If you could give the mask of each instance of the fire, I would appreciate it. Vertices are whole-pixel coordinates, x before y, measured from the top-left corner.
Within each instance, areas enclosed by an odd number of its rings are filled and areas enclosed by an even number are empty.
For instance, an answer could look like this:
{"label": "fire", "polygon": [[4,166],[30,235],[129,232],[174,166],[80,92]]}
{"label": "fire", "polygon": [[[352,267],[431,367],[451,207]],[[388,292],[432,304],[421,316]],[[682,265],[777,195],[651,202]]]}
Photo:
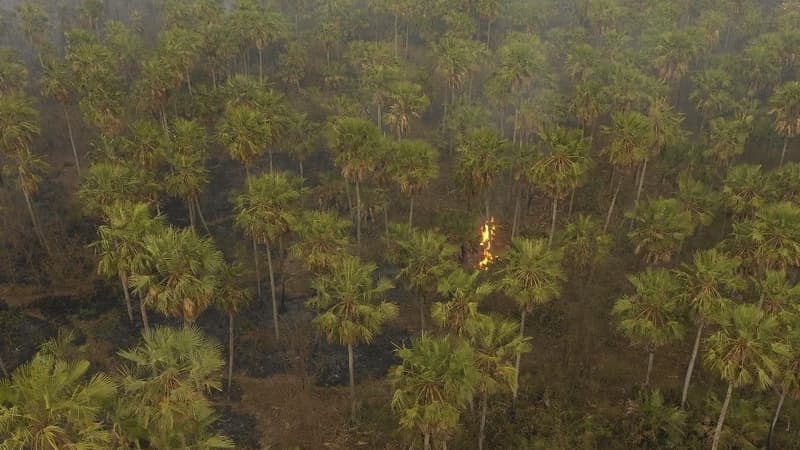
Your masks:
{"label": "fire", "polygon": [[480,270],[486,270],[493,261],[494,257],[492,253],[492,243],[495,237],[496,227],[494,218],[492,216],[481,228],[481,240],[480,245],[482,249],[482,258],[480,261],[478,266]]}

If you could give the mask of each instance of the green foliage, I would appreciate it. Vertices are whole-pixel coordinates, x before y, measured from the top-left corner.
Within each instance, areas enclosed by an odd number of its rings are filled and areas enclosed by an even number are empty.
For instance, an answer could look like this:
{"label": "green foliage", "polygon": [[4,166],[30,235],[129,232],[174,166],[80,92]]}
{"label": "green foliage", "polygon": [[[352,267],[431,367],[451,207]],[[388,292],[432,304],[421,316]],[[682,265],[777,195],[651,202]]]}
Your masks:
{"label": "green foliage", "polygon": [[508,145],[492,128],[485,128],[471,129],[462,138],[457,150],[459,156],[457,164],[457,173],[460,181],[467,191],[474,195],[490,189],[495,179],[508,164],[505,155]]}
{"label": "green foliage", "polygon": [[353,345],[359,343],[371,343],[386,322],[395,318],[398,312],[397,306],[385,300],[385,292],[393,287],[391,282],[384,277],[376,282],[372,278],[376,268],[374,264],[361,262],[357,257],[344,256],[331,266],[328,273],[318,275],[311,284],[317,295],[306,303],[309,307],[320,312],[312,323],[327,335],[329,341],[345,345]]}
{"label": "green foliage", "polygon": [[563,253],[559,250],[549,250],[545,239],[515,239],[499,270],[501,288],[505,293],[513,298],[521,308],[530,312],[535,306],[550,302],[559,296],[565,279],[565,275],[562,268]]}
{"label": "green foliage", "polygon": [[635,293],[621,297],[616,301],[612,310],[612,315],[616,320],[619,331],[631,340],[632,344],[652,352],[668,343],[675,341],[681,338],[683,334],[683,328],[680,321],[678,295],[680,291],[680,286],[676,278],[667,269],[649,269],[636,275],[628,275],[628,280],[635,289]]}
{"label": "green foliage", "polygon": [[206,395],[211,391],[221,389],[220,373],[224,364],[221,349],[217,344],[210,341],[196,327],[177,330],[166,328],[157,328],[151,333],[145,333],[142,344],[118,354],[127,361],[121,372],[120,386],[123,397],[118,400],[115,412],[115,421],[133,442],[147,441],[155,448],[196,448],[201,449],[234,448],[233,443],[227,437],[212,433],[211,428],[216,420],[216,415]]}
{"label": "green foliage", "polygon": [[591,140],[583,136],[582,130],[556,127],[539,133],[539,139],[541,143],[540,156],[532,163],[528,177],[531,183],[552,197],[562,198],[571,190],[582,184],[591,165],[591,159],[587,156]]}
{"label": "green foliage", "polygon": [[112,435],[104,416],[104,409],[115,396],[117,387],[113,380],[101,372],[87,378],[90,365],[87,360],[67,361],[58,349],[69,343],[64,341],[45,343],[32,361],[19,367],[10,378],[0,380],[0,434],[3,440],[0,447],[10,449],[54,450],[64,448],[81,448],[89,450],[98,450],[109,448]]}
{"label": "green foliage", "polygon": [[607,258],[610,252],[613,241],[612,237],[602,231],[602,223],[597,218],[579,213],[575,219],[566,225],[560,235],[558,240],[563,251],[565,260],[574,267],[583,270],[597,265]]}
{"label": "green foliage", "polygon": [[694,226],[691,213],[685,210],[679,200],[673,198],[663,199],[647,200],[640,203],[634,211],[625,215],[634,222],[633,228],[628,234],[629,239],[634,243],[636,254],[643,254],[645,261],[651,264],[668,263],[678,251],[683,242],[693,234]]}
{"label": "green foliage", "polygon": [[474,364],[474,354],[469,345],[462,341],[451,337],[424,337],[413,340],[411,347],[404,347],[396,350],[401,363],[390,370],[389,378],[394,388],[391,404],[392,408],[399,417],[400,427],[405,430],[418,432],[431,438],[433,442],[445,442],[457,428],[463,409],[472,401],[479,379],[479,373]]}
{"label": "green foliage", "polygon": [[800,266],[800,208],[789,202],[781,202],[767,205],[758,209],[753,217],[733,225],[733,230],[729,243],[734,252],[742,256],[750,265],[754,269],[760,270],[779,269],[785,269]]}
{"label": "green foliage", "polygon": [[755,211],[774,198],[774,188],[771,175],[763,173],[760,165],[741,164],[732,167],[728,170],[722,187],[723,201],[727,208],[739,217],[747,217],[752,215]]}
{"label": "green foliage", "polygon": [[312,272],[316,273],[326,271],[339,260],[341,256],[351,245],[348,231],[352,226],[352,222],[342,218],[337,213],[326,211],[305,211],[301,213],[296,231],[298,235],[297,241],[290,247],[291,255],[297,258]]}
{"label": "green foliage", "polygon": [[746,285],[744,278],[740,275],[739,271],[741,264],[740,260],[716,249],[695,251],[692,264],[683,264],[681,270],[677,273],[682,285],[681,301],[687,306],[694,319],[698,323],[707,323],[721,316],[724,311],[731,306],[733,293],[742,291]]}
{"label": "green foliage", "polygon": [[633,112],[612,113],[612,125],[603,127],[602,131],[610,139],[608,144],[603,150],[609,161],[617,170],[628,171],[632,169],[647,158],[651,138],[649,121],[646,116],[633,110]]}
{"label": "green foliage", "polygon": [[481,315],[466,325],[466,334],[474,353],[475,359],[475,365],[479,374],[479,380],[476,387],[477,392],[486,395],[490,395],[505,390],[514,392],[518,389],[517,382],[516,369],[514,365],[514,359],[517,354],[531,352],[530,338],[520,336],[518,324],[495,316]]}
{"label": "green foliage", "polygon": [[458,336],[463,336],[469,328],[471,323],[480,318],[479,303],[495,290],[495,286],[483,280],[480,271],[468,272],[461,268],[456,268],[440,279],[437,288],[438,292],[444,296],[446,301],[433,303],[431,309],[431,315],[435,324],[441,329]]}
{"label": "green foliage", "polygon": [[663,396],[659,390],[642,393],[637,400],[630,400],[626,401],[624,427],[626,435],[625,442],[633,448],[646,449],[671,448],[677,448],[682,446],[687,422],[687,413],[679,408],[666,405]]}
{"label": "green foliage", "polygon": [[236,225],[255,240],[262,243],[271,243],[291,229],[296,221],[296,214],[293,208],[302,195],[302,180],[289,173],[281,172],[272,174],[268,173],[246,179],[246,190],[234,199],[236,213]]}

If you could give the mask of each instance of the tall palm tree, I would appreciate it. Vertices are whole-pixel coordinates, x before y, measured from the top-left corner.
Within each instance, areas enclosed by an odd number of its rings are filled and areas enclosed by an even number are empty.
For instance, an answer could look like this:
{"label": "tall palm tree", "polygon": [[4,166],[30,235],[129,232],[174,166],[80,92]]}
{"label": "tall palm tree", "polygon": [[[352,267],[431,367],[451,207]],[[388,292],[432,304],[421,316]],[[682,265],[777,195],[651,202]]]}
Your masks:
{"label": "tall palm tree", "polygon": [[341,256],[352,244],[348,233],[353,223],[341,217],[336,213],[329,211],[305,211],[300,214],[298,225],[295,231],[298,237],[290,249],[290,254],[300,260],[310,272],[316,274],[329,270]]}
{"label": "tall palm tree", "polygon": [[713,222],[714,218],[718,213],[720,209],[721,197],[720,193],[704,183],[689,176],[679,176],[678,181],[678,191],[675,195],[682,204],[684,210],[689,212],[692,217],[692,222],[695,229],[708,226]]}
{"label": "tall palm tree", "polygon": [[786,351],[779,360],[778,370],[773,383],[776,387],[779,393],[779,397],[770,427],[766,447],[768,449],[772,448],[772,443],[778,421],[787,395],[797,398],[800,393],[800,329],[798,329],[800,316],[795,312],[789,316],[791,324],[786,330],[785,339]]}
{"label": "tall palm tree", "polygon": [[219,277],[219,285],[216,294],[215,305],[224,311],[228,316],[228,354],[227,389],[228,399],[230,397],[234,360],[234,319],[240,312],[252,299],[251,291],[240,287],[239,283],[242,277],[242,269],[239,264],[226,264],[221,267]]}
{"label": "tall palm tree", "polygon": [[190,327],[178,330],[161,327],[144,334],[142,343],[131,349],[118,352],[126,363],[121,369],[119,382],[121,394],[115,406],[114,422],[137,447],[146,442],[154,448],[190,448],[207,449],[234,448],[233,442],[228,437],[212,432],[217,417],[213,407],[206,395],[212,391],[221,390],[221,371],[224,365],[221,347],[196,328]]}
{"label": "tall palm tree", "polygon": [[621,297],[616,301],[612,310],[612,316],[616,319],[618,328],[631,342],[635,346],[644,348],[648,353],[648,363],[644,386],[649,386],[655,353],[660,348],[672,341],[682,338],[683,331],[678,315],[678,295],[680,291],[680,286],[674,275],[665,269],[649,269],[638,274],[626,276],[628,280],[635,289],[635,293]]}
{"label": "tall palm tree", "polygon": [[641,202],[633,211],[625,215],[633,221],[633,229],[627,234],[635,246],[635,254],[643,254],[645,261],[649,264],[667,264],[679,250],[685,240],[694,233],[694,225],[691,213],[685,210],[679,200],[674,198],[662,199]]}
{"label": "tall palm tree", "polygon": [[703,121],[700,129],[704,130],[706,125],[712,118],[726,116],[733,109],[735,102],[732,88],[734,84],[731,74],[721,68],[711,67],[691,76],[694,88],[689,95],[689,99],[693,101],[697,110],[702,115]]}
{"label": "tall palm tree", "polygon": [[248,105],[232,105],[226,107],[222,117],[217,125],[217,135],[219,140],[228,150],[232,157],[242,164],[248,174],[258,158],[264,151],[264,142],[269,139],[269,129],[263,118],[255,107]]}
{"label": "tall palm tree", "polygon": [[722,429],[734,389],[752,385],[761,390],[772,385],[774,375],[778,370],[778,365],[776,351],[781,351],[775,336],[779,329],[779,322],[776,317],[768,315],[754,305],[742,304],[726,310],[719,321],[721,328],[707,339],[704,360],[728,385],[726,394],[715,430],[712,443],[712,450],[717,450]]}
{"label": "tall palm tree", "polygon": [[[165,229],[165,220],[163,216],[152,216],[149,206],[143,203],[131,203],[122,201],[113,204],[106,208],[107,223],[98,227],[98,240],[91,244],[96,250],[100,257],[97,270],[99,274],[107,278],[118,278],[122,288],[128,314],[129,320],[133,321],[133,310],[130,298],[130,277],[145,270],[146,259],[145,236],[159,234]],[[144,328],[149,331],[149,324],[147,317],[144,299],[140,297],[140,310]]]}
{"label": "tall palm tree", "polygon": [[703,155],[714,160],[721,167],[727,169],[738,157],[744,153],[745,146],[752,132],[754,119],[752,115],[740,115],[731,118],[725,117],[720,117],[712,119],[709,124],[710,126],[708,132],[704,134],[703,139],[705,147]]}
{"label": "tall palm tree", "polygon": [[517,385],[516,369],[512,362],[517,354],[525,353],[531,351],[530,338],[520,336],[518,332],[518,325],[513,322],[502,319],[498,317],[482,315],[467,326],[467,336],[474,353],[476,365],[479,375],[476,391],[481,397],[481,415],[478,442],[478,450],[484,449],[486,422],[489,396],[504,390],[516,391]]}
{"label": "tall palm tree", "polygon": [[750,217],[758,209],[774,198],[775,188],[772,177],[768,174],[763,172],[760,165],[740,164],[729,169],[723,182],[722,192],[724,204],[733,214],[737,218]]}
{"label": "tall palm tree", "polygon": [[639,202],[641,195],[647,170],[647,165],[650,158],[658,155],[669,145],[675,145],[680,143],[686,138],[686,132],[680,127],[684,117],[672,108],[664,97],[660,97],[652,100],[649,105],[647,111],[647,118],[650,125],[650,148],[643,162],[639,171],[639,177],[635,200],[635,205]]}
{"label": "tall palm tree", "polygon": [[490,217],[491,188],[497,178],[508,164],[505,154],[508,144],[494,129],[484,127],[470,130],[462,138],[457,150],[459,157],[457,163],[457,174],[466,190],[473,195],[484,194],[486,220]]}
{"label": "tall palm tree", "polygon": [[356,224],[357,246],[360,250],[361,242],[361,185],[376,168],[381,145],[381,134],[377,127],[367,120],[353,117],[339,117],[332,120],[330,124],[332,132],[330,139],[330,150],[334,157],[334,162],[348,182],[354,183],[356,188]]}
{"label": "tall palm tree", "polygon": [[730,307],[732,293],[743,290],[746,284],[739,272],[741,262],[738,258],[732,257],[716,249],[695,252],[692,264],[684,264],[678,274],[683,290],[680,296],[681,302],[687,306],[694,323],[697,327],[697,332],[683,386],[681,401],[681,408],[685,406],[688,396],[688,390],[704,331],[725,309]]}
{"label": "tall palm tree", "polygon": [[69,112],[67,106],[71,99],[74,88],[72,85],[71,74],[65,62],[53,59],[49,59],[47,63],[44,65],[43,72],[40,82],[40,90],[42,95],[53,98],[62,108],[67,127],[68,134],[72,150],[78,176],[81,176],[81,171],[80,162],[76,146],[71,122]]}
{"label": "tall palm tree", "polygon": [[634,111],[612,113],[612,125],[603,127],[601,132],[609,138],[608,144],[603,150],[613,168],[614,174],[620,177],[616,189],[612,186],[613,194],[604,226],[604,232],[607,231],[616,202],[618,194],[624,178],[624,174],[643,163],[648,156],[651,140],[651,128],[647,116]]}
{"label": "tall palm tree", "polygon": [[14,161],[18,177],[19,187],[23,194],[35,233],[41,245],[49,252],[49,247],[37,216],[34,211],[32,197],[38,190],[41,170],[47,166],[42,159],[31,151],[32,141],[40,134],[39,113],[33,105],[31,99],[21,94],[12,94],[0,96],[0,153],[7,159]]}
{"label": "tall palm tree", "polygon": [[258,262],[257,243],[263,244],[266,248],[272,303],[273,323],[276,341],[279,337],[278,312],[272,256],[272,245],[292,228],[296,221],[295,204],[302,195],[301,180],[288,173],[266,173],[256,177],[247,178],[245,191],[235,198],[236,225],[252,238],[256,264],[258,292],[260,296],[260,274]]}
{"label": "tall palm tree", "polygon": [[539,133],[539,139],[541,144],[540,155],[532,164],[528,176],[531,183],[552,197],[552,210],[551,223],[548,241],[548,246],[552,245],[556,227],[558,204],[558,200],[563,198],[570,192],[575,190],[584,181],[591,164],[591,160],[587,154],[590,144],[590,139],[584,137],[581,130],[557,127]]}
{"label": "tall palm tree", "polygon": [[400,364],[390,369],[389,377],[394,389],[391,404],[392,408],[399,417],[399,422],[402,429],[423,434],[423,450],[431,450],[434,442],[438,441],[444,444],[457,427],[462,411],[473,399],[479,380],[479,373],[475,365],[475,357],[473,351],[465,341],[448,336],[442,337],[424,337],[413,340],[411,347],[400,348],[396,352],[401,360]]}
{"label": "tall palm tree", "polygon": [[789,313],[790,320],[799,301],[800,303],[800,285],[792,283],[788,278],[786,271],[782,270],[767,270],[764,275],[753,279],[754,284],[759,298],[758,305],[761,308],[768,314],[781,317]]}
{"label": "tall palm tree", "polygon": [[384,122],[389,128],[393,129],[398,139],[409,133],[412,119],[420,119],[430,104],[430,100],[424,93],[421,86],[415,83],[404,81],[399,81],[390,85],[389,92],[389,103],[388,110],[384,116]]}
{"label": "tall palm tree", "polygon": [[288,148],[289,156],[298,163],[299,170],[299,174],[302,178],[304,174],[303,162],[317,149],[317,145],[319,138],[319,124],[309,119],[305,113],[296,113],[288,115],[284,137],[285,144]]}
{"label": "tall palm tree", "polygon": [[382,278],[376,282],[373,277],[377,266],[371,263],[364,263],[356,257],[346,255],[331,267],[329,273],[317,276],[312,283],[317,295],[308,301],[306,305],[320,312],[312,323],[327,335],[328,341],[338,343],[347,347],[349,372],[351,411],[351,418],[355,419],[356,408],[355,399],[354,346],[359,343],[370,344],[386,322],[397,317],[398,307],[385,300],[385,292],[393,287],[388,279]]}
{"label": "tall palm tree", "polygon": [[770,112],[775,118],[775,128],[779,135],[784,136],[784,143],[780,160],[780,166],[784,162],[789,140],[800,135],[800,81],[791,81],[776,88],[769,101],[770,105]]}
{"label": "tall palm tree", "polygon": [[171,167],[164,180],[166,191],[172,195],[184,199],[186,204],[191,228],[196,229],[197,215],[205,226],[206,232],[210,234],[200,206],[199,197],[205,187],[209,182],[208,170],[205,166],[208,151],[205,130],[199,122],[191,120],[177,119],[173,124],[173,131],[169,137],[168,149],[166,151],[166,159]]}
{"label": "tall palm tree", "polygon": [[427,302],[435,294],[439,280],[455,268],[456,247],[448,243],[446,236],[432,230],[421,230],[404,225],[397,224],[390,227],[390,232],[386,240],[387,246],[386,259],[399,266],[398,278],[403,278],[416,294],[419,301],[421,333],[425,333],[425,316],[427,308]]}
{"label": "tall palm tree", "polygon": [[679,82],[689,72],[690,66],[698,52],[698,49],[694,37],[688,31],[667,31],[661,34],[654,49],[655,55],[653,60],[653,64],[657,71],[660,78],[666,82]]}
{"label": "tall palm tree", "polygon": [[182,319],[185,327],[190,326],[205,309],[216,301],[216,292],[219,287],[219,276],[224,260],[221,253],[210,239],[198,237],[192,229],[179,229],[168,227],[159,233],[145,235],[143,246],[145,250],[144,262],[137,272],[132,275],[131,280],[135,290],[148,306],[163,314]]}
{"label": "tall palm tree", "polygon": [[757,210],[754,217],[738,223],[734,223],[729,242],[735,252],[739,254],[759,273],[770,270],[786,270],[792,267],[800,267],[800,208],[789,202],[780,202],[767,205]]}
{"label": "tall palm tree", "polygon": [[440,277],[437,287],[438,293],[442,295],[445,301],[433,303],[431,307],[431,315],[434,323],[441,329],[456,336],[464,336],[470,323],[480,318],[479,308],[480,302],[495,290],[495,285],[482,279],[483,272],[475,270],[468,272],[460,267],[452,269],[448,274]]}
{"label": "tall palm tree", "polygon": [[150,201],[154,190],[159,188],[151,177],[151,173],[121,161],[95,162],[89,166],[84,175],[77,193],[85,212],[92,216],[103,217],[106,209],[118,201],[154,203]]}
{"label": "tall palm tree", "polygon": [[47,341],[31,361],[18,367],[10,378],[0,379],[0,425],[3,435],[2,447],[12,449],[51,450],[65,448],[79,448],[94,449],[107,448],[111,445],[112,433],[105,419],[103,408],[117,395],[115,382],[101,371],[87,377],[90,366],[89,361],[83,360],[72,361],[64,359],[58,350],[66,341]]}
{"label": "tall palm tree", "polygon": [[602,225],[596,217],[580,214],[568,224],[561,233],[558,240],[564,253],[564,257],[574,268],[584,271],[588,269],[589,277],[593,275],[596,267],[609,255],[613,241],[609,234],[602,232]]}
{"label": "tall palm tree", "polygon": [[404,140],[391,143],[387,150],[389,160],[388,165],[389,175],[403,193],[409,196],[409,213],[408,220],[410,226],[413,222],[414,197],[439,176],[439,154],[435,147],[424,141],[416,140]]}
{"label": "tall palm tree", "polygon": [[[564,282],[566,277],[562,268],[563,253],[559,250],[549,249],[547,243],[544,239],[525,239],[521,238],[513,241],[510,249],[499,271],[500,278],[500,286],[505,293],[513,298],[520,308],[520,336],[525,336],[525,324],[526,314],[533,311],[535,307],[549,302],[559,297]],[[515,366],[518,381],[521,354],[518,353]]]}

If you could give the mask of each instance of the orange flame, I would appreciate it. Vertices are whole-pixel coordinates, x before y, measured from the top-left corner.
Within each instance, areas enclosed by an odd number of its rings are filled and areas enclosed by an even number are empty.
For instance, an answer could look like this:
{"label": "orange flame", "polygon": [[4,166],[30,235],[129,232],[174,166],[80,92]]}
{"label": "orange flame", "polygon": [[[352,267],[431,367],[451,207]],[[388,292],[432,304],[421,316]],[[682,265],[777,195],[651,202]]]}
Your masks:
{"label": "orange flame", "polygon": [[492,253],[492,242],[495,238],[496,228],[495,222],[492,216],[481,228],[481,240],[480,245],[482,249],[482,258],[479,263],[478,268],[481,270],[486,270],[493,261],[494,257]]}

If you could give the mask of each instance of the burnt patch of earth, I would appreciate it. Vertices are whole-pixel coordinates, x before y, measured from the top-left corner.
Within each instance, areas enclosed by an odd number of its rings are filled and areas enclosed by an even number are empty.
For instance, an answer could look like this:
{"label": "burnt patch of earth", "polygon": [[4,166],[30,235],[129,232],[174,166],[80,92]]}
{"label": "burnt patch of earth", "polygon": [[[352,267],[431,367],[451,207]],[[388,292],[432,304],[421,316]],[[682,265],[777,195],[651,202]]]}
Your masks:
{"label": "burnt patch of earth", "polygon": [[252,415],[239,413],[232,410],[230,406],[226,406],[219,411],[220,416],[214,427],[216,431],[225,435],[234,440],[236,444],[234,448],[241,449],[254,450],[260,448],[260,436],[256,428],[256,420]]}
{"label": "burnt patch of earth", "polygon": [[[404,345],[410,345],[411,336],[406,330],[396,329],[390,329],[377,337],[370,345],[358,345],[354,347],[354,360],[356,384],[361,379],[370,377],[379,378],[386,375],[390,367],[399,363],[395,349]],[[330,344],[322,336],[314,348],[313,360],[317,371],[317,384],[323,386],[347,385],[349,381],[347,353],[345,346]]]}
{"label": "burnt patch of earth", "polygon": [[30,360],[35,354],[42,343],[56,335],[56,329],[46,321],[29,315],[19,308],[15,307],[10,307],[0,299],[0,327],[3,331],[3,338],[0,342],[0,353],[7,370],[11,372],[20,365]]}

